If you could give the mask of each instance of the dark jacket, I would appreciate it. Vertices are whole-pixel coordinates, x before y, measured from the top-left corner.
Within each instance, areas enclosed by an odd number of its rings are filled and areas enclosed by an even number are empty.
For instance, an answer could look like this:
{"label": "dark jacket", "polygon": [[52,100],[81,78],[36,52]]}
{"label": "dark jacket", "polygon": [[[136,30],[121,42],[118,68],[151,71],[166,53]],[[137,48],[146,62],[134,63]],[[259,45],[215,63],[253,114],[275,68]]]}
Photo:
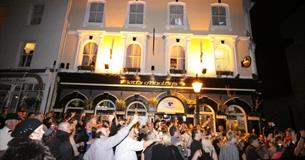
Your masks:
{"label": "dark jacket", "polygon": [[183,160],[183,158],[178,149],[176,146],[172,145],[167,146],[162,144],[157,144],[153,146],[152,151],[152,156],[151,160]]}
{"label": "dark jacket", "polygon": [[55,137],[52,139],[48,145],[50,149],[52,154],[56,157],[57,160],[73,160],[74,155],[73,151],[72,146],[70,143],[69,138],[70,134],[66,132],[59,130],[56,133]]}
{"label": "dark jacket", "polygon": [[54,156],[51,153],[48,147],[44,145],[41,141],[35,140],[33,140],[29,138],[13,138],[8,144],[8,148],[5,152],[1,160],[56,160]]}
{"label": "dark jacket", "polygon": [[251,145],[248,145],[245,151],[246,156],[247,160],[259,160],[260,159],[259,155],[258,155],[255,147]]}

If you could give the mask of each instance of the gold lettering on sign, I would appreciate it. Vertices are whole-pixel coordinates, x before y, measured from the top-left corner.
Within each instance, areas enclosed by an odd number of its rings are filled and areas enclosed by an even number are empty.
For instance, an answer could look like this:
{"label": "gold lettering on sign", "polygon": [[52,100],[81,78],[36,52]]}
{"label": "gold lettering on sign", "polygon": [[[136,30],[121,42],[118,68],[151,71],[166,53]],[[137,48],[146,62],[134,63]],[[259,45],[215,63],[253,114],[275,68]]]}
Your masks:
{"label": "gold lettering on sign", "polygon": [[177,82],[163,81],[159,82],[155,81],[144,81],[128,80],[123,80],[125,81],[120,81],[121,84],[132,85],[138,85],[153,86],[178,86],[178,83]]}

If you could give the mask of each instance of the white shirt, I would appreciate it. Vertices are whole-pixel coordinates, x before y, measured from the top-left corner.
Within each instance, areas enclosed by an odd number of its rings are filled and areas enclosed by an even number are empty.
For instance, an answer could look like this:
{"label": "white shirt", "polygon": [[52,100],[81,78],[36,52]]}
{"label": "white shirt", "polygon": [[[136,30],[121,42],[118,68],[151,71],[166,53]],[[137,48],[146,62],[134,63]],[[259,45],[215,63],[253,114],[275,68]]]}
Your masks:
{"label": "white shirt", "polygon": [[0,151],[6,150],[8,147],[7,145],[10,140],[12,139],[11,134],[12,133],[8,131],[11,130],[5,126],[4,128],[0,129]]}
{"label": "white shirt", "polygon": [[144,141],[137,141],[127,136],[116,148],[115,155],[115,160],[137,160],[137,158],[136,151],[140,151],[143,150],[144,146]]}

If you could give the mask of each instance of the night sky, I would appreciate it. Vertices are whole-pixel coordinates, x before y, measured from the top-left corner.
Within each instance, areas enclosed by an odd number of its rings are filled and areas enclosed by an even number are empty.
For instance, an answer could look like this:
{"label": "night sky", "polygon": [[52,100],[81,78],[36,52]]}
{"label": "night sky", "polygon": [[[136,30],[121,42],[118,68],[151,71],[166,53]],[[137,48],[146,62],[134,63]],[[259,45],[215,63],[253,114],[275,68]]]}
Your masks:
{"label": "night sky", "polygon": [[[255,52],[259,78],[262,82],[263,94],[263,98],[267,101],[271,99],[274,101],[284,99],[284,97],[292,97],[295,95],[293,85],[294,81],[291,80],[288,64],[293,62],[287,62],[287,52],[286,54],[285,49],[295,42],[295,39],[291,38],[285,38],[281,36],[281,25],[290,17],[295,14],[297,9],[304,7],[304,0],[275,1],[261,0],[252,0],[255,4],[251,11],[251,19],[253,35],[253,38],[256,44],[256,50]],[[299,115],[292,112],[287,116],[287,110],[290,111],[295,109],[290,107],[284,109],[280,109],[279,106],[269,104],[269,106],[264,106],[265,117],[270,120],[278,121],[283,128],[287,127],[302,126],[297,128],[304,128],[305,118],[296,120],[296,119],[305,114],[304,104],[300,108],[303,113]],[[305,19],[296,19],[290,26],[292,30],[300,25],[304,26]],[[289,106],[290,101],[284,102],[283,106]],[[304,44],[304,31],[302,31],[302,41]],[[300,52],[304,55],[304,50]],[[304,11],[302,16],[304,18]],[[275,111],[279,113],[272,113]]]}

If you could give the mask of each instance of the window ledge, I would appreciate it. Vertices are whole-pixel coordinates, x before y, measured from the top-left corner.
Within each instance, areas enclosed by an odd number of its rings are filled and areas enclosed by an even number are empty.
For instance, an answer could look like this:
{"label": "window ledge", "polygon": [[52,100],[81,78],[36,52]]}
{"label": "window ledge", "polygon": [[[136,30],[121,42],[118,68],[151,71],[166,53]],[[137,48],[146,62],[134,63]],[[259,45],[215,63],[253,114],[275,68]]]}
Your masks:
{"label": "window ledge", "polygon": [[185,74],[186,72],[186,70],[176,69],[170,69],[170,73],[173,74]]}
{"label": "window ledge", "polygon": [[140,68],[123,68],[123,72],[140,72]]}

